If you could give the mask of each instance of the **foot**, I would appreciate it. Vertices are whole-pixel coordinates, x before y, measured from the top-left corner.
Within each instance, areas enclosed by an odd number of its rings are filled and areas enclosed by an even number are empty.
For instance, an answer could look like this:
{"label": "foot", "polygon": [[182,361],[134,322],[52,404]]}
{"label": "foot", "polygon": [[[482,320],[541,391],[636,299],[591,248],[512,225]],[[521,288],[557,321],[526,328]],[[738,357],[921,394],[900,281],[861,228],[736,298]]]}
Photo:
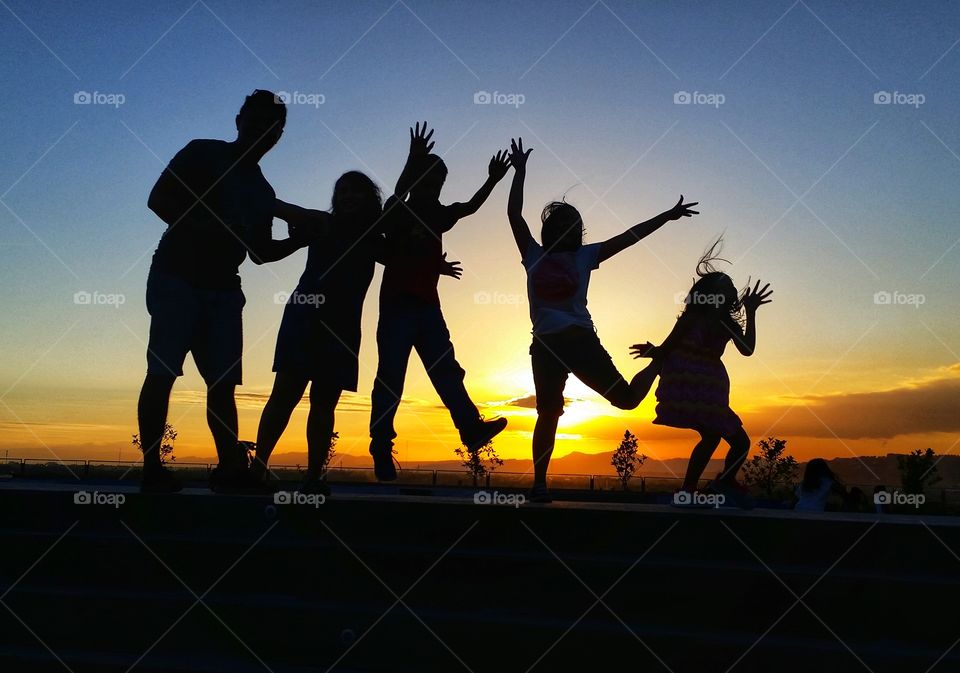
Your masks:
{"label": "foot", "polygon": [[475,451],[489,442],[498,434],[504,430],[507,425],[507,419],[502,417],[494,419],[488,421],[481,418],[477,426],[468,432],[460,432],[461,440],[468,451]]}
{"label": "foot", "polygon": [[143,476],[141,481],[140,488],[141,493],[172,493],[181,491],[183,487],[181,483],[170,469],[162,467],[144,468]]}
{"label": "foot", "polygon": [[731,477],[730,479],[714,479],[707,487],[710,492],[725,496],[725,500],[724,504],[728,506],[735,506],[744,509],[752,509],[755,504],[754,499],[749,492],[747,487]]}
{"label": "foot", "polygon": [[246,466],[242,465],[227,466],[219,465],[212,470],[209,479],[210,488],[214,493],[231,494],[236,494],[243,493],[250,488],[251,482],[249,471]]}
{"label": "foot", "polygon": [[534,503],[550,503],[553,501],[550,493],[545,485],[541,484],[535,484],[530,490],[527,495],[527,501]]}
{"label": "foot", "polygon": [[374,471],[376,478],[380,481],[395,481],[397,478],[397,473],[393,451],[393,445],[392,441],[381,442],[377,441],[372,441],[370,445],[369,451],[374,461]]}

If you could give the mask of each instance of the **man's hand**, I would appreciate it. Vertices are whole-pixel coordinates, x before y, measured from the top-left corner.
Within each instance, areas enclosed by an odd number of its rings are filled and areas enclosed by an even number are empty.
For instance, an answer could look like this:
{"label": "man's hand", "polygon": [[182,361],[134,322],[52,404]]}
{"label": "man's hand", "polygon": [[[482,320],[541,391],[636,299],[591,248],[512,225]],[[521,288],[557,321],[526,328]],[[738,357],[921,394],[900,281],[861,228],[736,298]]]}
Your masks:
{"label": "man's hand", "polygon": [[509,163],[519,172],[525,170],[527,159],[533,148],[524,151],[522,143],[522,137],[515,140],[511,139],[511,149],[509,157]]}
{"label": "man's hand", "polygon": [[510,165],[509,154],[505,151],[499,151],[491,159],[488,166],[488,174],[490,178],[496,181],[500,181],[505,176]]}
{"label": "man's hand", "polygon": [[460,261],[447,261],[447,253],[444,252],[440,267],[440,275],[444,275],[452,277],[458,280],[462,277],[462,267],[460,266]]}
{"label": "man's hand", "polygon": [[432,128],[427,134],[428,125],[425,120],[421,129],[420,122],[416,122],[416,128],[410,127],[410,145],[409,156],[424,156],[429,154],[435,143],[430,141],[434,131]]}
{"label": "man's hand", "polygon": [[288,236],[302,245],[306,245],[328,234],[332,226],[330,214],[324,211],[308,209],[304,209],[288,221]]}
{"label": "man's hand", "polygon": [[659,348],[649,341],[643,344],[635,344],[630,347],[630,351],[634,358],[634,359],[645,358],[653,358],[657,356]]}

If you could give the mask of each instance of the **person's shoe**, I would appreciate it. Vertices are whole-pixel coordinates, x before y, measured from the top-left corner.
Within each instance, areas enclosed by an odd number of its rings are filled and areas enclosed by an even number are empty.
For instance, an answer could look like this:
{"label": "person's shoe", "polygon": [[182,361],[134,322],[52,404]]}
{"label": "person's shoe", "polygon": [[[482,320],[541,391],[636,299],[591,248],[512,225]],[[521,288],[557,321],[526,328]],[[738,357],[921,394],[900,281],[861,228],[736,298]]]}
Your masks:
{"label": "person's shoe", "polygon": [[140,493],[173,493],[181,491],[183,487],[181,482],[176,477],[171,470],[161,466],[158,468],[145,468],[143,474],[140,486]]}
{"label": "person's shoe", "polygon": [[527,501],[534,503],[551,503],[553,500],[550,493],[545,485],[534,485],[527,494]]}
{"label": "person's shoe", "polygon": [[397,473],[393,451],[393,443],[389,441],[382,443],[374,441],[370,446],[369,451],[374,461],[374,471],[376,478],[380,481],[395,481],[397,478]]}
{"label": "person's shoe", "polygon": [[309,495],[322,495],[328,498],[331,494],[331,490],[326,480],[322,478],[308,478],[303,483],[299,489],[301,493]]}
{"label": "person's shoe", "polygon": [[504,430],[507,425],[507,419],[501,417],[490,420],[484,420],[481,418],[477,426],[473,429],[467,432],[460,432],[461,440],[468,451],[475,451],[489,442],[498,434]]}
{"label": "person's shoe", "polygon": [[709,491],[713,493],[724,497],[724,505],[739,507],[743,509],[753,509],[755,502],[747,487],[734,479],[714,479],[708,486]]}
{"label": "person's shoe", "polygon": [[219,465],[211,471],[209,479],[210,488],[213,492],[223,494],[238,494],[243,493],[250,487],[251,481],[247,467],[240,465],[227,467]]}

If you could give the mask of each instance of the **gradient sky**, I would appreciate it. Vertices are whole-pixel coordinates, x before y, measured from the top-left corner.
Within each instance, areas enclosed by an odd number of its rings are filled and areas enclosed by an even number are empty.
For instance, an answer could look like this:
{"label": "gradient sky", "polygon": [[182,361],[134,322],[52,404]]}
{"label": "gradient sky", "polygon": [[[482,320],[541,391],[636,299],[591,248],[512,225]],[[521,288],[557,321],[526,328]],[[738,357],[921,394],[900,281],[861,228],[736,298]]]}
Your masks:
{"label": "gradient sky", "polygon": [[[322,105],[291,104],[284,139],[260,164],[281,199],[326,209],[335,177],[349,169],[362,169],[388,190],[406,158],[408,125],[427,118],[451,171],[442,200],[465,200],[483,182],[488,157],[519,134],[533,149],[527,179],[526,218],[535,223],[541,204],[564,195],[584,212],[588,241],[600,241],[671,206],[680,194],[701,202],[700,217],[671,224],[593,273],[589,305],[603,342],[625,375],[636,371],[626,347],[668,333],[703,247],[722,232],[736,282],[759,277],[773,286],[775,302],[759,311],[758,353],[749,359],[727,350],[733,403],[752,437],[783,435],[797,457],[879,454],[928,446],[950,453],[960,430],[960,321],[957,310],[960,194],[960,7],[947,3],[749,2],[253,2],[4,2],[0,8],[0,40],[3,44],[0,183],[0,447],[12,456],[135,458],[128,439],[136,430],[135,399],[142,379],[148,323],[143,297],[149,261],[164,226],[145,206],[148,193],[167,160],[192,138],[234,138],[233,118],[245,95],[255,88],[323,95]],[[468,386],[485,414],[509,414],[511,425],[496,445],[504,457],[528,457],[534,413],[524,401],[532,392],[524,276],[505,216],[509,175],[481,211],[445,236],[445,249],[466,268],[463,280],[441,279],[441,298]],[[245,385],[239,389],[241,436],[252,439],[273,376],[270,370],[281,309],[273,295],[293,288],[306,260],[303,252],[270,266],[241,266],[245,294]],[[652,427],[652,399],[630,414],[617,411],[572,379],[557,452],[611,450],[626,427],[640,436],[644,453],[662,458],[687,454],[692,433]],[[456,433],[418,363],[411,370],[398,422],[400,461],[452,459]],[[374,372],[377,272],[365,309],[359,394],[345,396],[338,417],[342,452],[365,453],[368,398]],[[203,420],[203,383],[189,359],[170,406],[181,455],[213,455],[213,444]],[[302,451],[305,404],[298,411],[276,452]],[[519,106],[474,103],[478,91],[523,95]],[[77,291],[122,296],[122,305],[77,305]],[[723,95],[722,105],[674,103],[677,92],[695,93]],[[122,96],[122,105],[74,103],[78,91]],[[899,93],[892,104],[875,104],[877,92]],[[875,303],[877,292],[899,293],[891,304]]]}

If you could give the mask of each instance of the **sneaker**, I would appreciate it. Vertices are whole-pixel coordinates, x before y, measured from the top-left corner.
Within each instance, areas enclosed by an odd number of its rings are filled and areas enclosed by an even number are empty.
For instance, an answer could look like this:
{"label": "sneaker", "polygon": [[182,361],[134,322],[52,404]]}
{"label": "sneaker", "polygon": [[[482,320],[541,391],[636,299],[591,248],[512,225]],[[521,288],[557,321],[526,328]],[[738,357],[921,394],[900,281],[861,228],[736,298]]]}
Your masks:
{"label": "sneaker", "polygon": [[237,494],[245,492],[250,486],[251,482],[247,468],[241,465],[229,467],[219,465],[212,470],[209,479],[209,485],[211,490],[216,493],[227,494]]}
{"label": "sneaker", "polygon": [[551,503],[553,500],[550,493],[545,485],[534,485],[527,494],[527,501],[534,503]]}
{"label": "sneaker", "polygon": [[504,430],[507,425],[507,419],[502,417],[490,420],[484,420],[481,418],[478,425],[469,433],[460,432],[461,440],[468,451],[475,451],[489,442],[498,434]]}
{"label": "sneaker", "polygon": [[383,443],[372,441],[370,447],[369,451],[374,461],[374,471],[376,478],[380,481],[395,481],[397,478],[397,467],[400,463],[395,459],[393,451],[393,443],[390,441]]}
{"label": "sneaker", "polygon": [[730,506],[735,506],[744,509],[753,509],[755,502],[747,487],[734,479],[726,479],[722,480],[714,479],[708,486],[709,491],[716,494],[724,496],[725,500],[724,504]]}
{"label": "sneaker", "polygon": [[183,487],[181,483],[171,470],[161,466],[158,468],[145,468],[143,474],[140,486],[140,493],[173,493],[181,491]]}

